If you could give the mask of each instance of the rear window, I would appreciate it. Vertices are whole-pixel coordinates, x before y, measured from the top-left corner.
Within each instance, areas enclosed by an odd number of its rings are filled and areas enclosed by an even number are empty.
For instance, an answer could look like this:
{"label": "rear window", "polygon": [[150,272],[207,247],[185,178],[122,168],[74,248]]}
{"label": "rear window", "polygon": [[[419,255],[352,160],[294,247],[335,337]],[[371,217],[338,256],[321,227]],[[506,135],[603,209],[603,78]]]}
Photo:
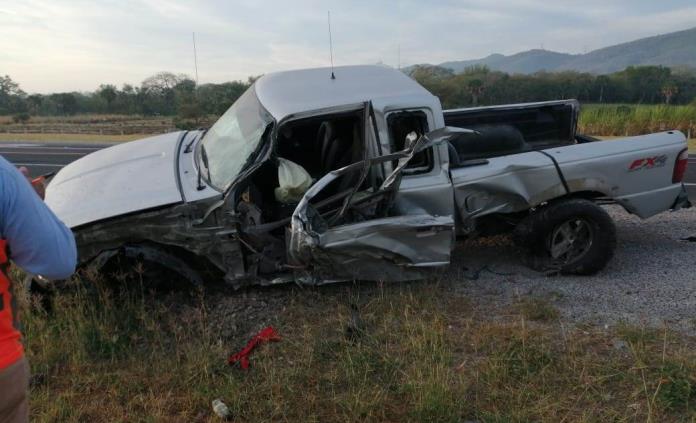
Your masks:
{"label": "rear window", "polygon": [[[393,152],[397,152],[405,149],[405,141],[408,134],[414,132],[419,136],[428,132],[428,127],[427,118],[424,112],[420,111],[404,111],[390,113],[387,118],[388,123],[391,147]],[[414,156],[404,169],[403,174],[411,174],[426,173],[433,169],[433,156],[432,147],[413,155]],[[392,165],[396,167],[396,160]]]}
{"label": "rear window", "polygon": [[540,149],[552,146],[575,144],[575,117],[572,105],[565,104],[515,109],[476,109],[445,112],[445,125],[463,128],[476,129],[480,127],[488,128],[498,125],[511,126],[515,128],[521,133],[525,143],[533,149]]}

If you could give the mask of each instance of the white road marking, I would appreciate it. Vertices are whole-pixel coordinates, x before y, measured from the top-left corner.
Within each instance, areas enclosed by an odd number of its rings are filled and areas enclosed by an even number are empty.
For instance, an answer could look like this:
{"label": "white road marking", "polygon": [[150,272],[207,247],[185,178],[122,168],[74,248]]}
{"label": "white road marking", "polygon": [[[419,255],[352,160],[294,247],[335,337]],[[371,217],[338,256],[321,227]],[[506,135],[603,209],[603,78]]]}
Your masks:
{"label": "white road marking", "polygon": [[0,144],[0,150],[5,150],[9,149],[14,150],[22,150],[20,151],[37,149],[46,150],[75,150],[79,151],[86,150],[100,150],[109,146],[81,147],[72,147],[66,146],[60,147],[44,145],[24,145],[4,144]]}
{"label": "white road marking", "polygon": [[67,165],[60,164],[40,163],[14,163],[15,166],[34,166],[53,167],[63,167]]}
{"label": "white road marking", "polygon": [[107,147],[109,145],[103,146],[87,146],[83,147],[69,146],[56,146],[41,144],[10,144],[0,143],[0,149],[7,149],[5,148],[14,149],[46,149],[69,150],[95,150]]}
{"label": "white road marking", "polygon": [[30,155],[53,156],[73,156],[83,154],[78,152],[37,152],[15,151],[3,151],[0,148],[0,154],[7,155]]}

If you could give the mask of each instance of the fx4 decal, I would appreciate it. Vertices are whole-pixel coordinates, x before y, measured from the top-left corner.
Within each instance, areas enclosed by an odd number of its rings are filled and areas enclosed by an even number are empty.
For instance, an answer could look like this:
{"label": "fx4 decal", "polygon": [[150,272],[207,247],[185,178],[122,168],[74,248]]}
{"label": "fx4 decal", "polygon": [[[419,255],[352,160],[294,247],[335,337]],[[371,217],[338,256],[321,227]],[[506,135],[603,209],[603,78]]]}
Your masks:
{"label": "fx4 decal", "polygon": [[628,169],[629,172],[636,171],[644,169],[651,169],[664,166],[667,160],[667,155],[659,155],[661,156],[650,157],[638,159],[634,160],[631,164]]}

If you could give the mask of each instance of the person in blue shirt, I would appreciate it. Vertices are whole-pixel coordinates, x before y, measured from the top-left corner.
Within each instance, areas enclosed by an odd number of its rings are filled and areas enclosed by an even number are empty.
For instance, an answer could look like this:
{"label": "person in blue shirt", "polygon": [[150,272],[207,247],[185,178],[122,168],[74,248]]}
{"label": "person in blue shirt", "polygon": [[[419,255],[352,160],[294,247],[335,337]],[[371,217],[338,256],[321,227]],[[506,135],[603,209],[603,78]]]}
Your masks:
{"label": "person in blue shirt", "polygon": [[21,336],[17,324],[17,312],[12,293],[12,283],[8,275],[9,260],[29,273],[43,276],[50,279],[66,279],[74,272],[77,260],[77,254],[75,242],[72,232],[55,216],[42,200],[43,189],[35,189],[29,181],[26,169],[21,172],[0,156],[0,423],[28,422],[28,391],[29,369],[20,340]]}

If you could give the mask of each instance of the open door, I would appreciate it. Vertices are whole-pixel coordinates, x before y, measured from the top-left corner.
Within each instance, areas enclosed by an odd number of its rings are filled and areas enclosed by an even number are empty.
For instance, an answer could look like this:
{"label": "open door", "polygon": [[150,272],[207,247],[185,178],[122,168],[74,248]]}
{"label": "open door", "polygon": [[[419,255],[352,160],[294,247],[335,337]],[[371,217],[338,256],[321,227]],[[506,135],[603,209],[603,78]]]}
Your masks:
{"label": "open door", "polygon": [[[436,216],[425,214],[396,213],[393,203],[400,184],[402,170],[417,153],[450,137],[465,130],[446,128],[428,133],[418,138],[414,134],[403,151],[358,162],[328,173],[308,190],[293,213],[288,248],[290,262],[317,282],[358,279],[392,281],[418,279],[424,276],[423,269],[448,265],[454,238],[454,225],[453,212],[444,216]],[[333,206],[327,208],[327,199],[321,201],[321,210],[314,206],[319,203],[313,201],[321,192],[357,171],[360,176],[352,189],[338,195],[331,199]],[[364,182],[376,179],[370,177],[378,172],[384,162],[399,162],[394,171],[376,185]]]}

